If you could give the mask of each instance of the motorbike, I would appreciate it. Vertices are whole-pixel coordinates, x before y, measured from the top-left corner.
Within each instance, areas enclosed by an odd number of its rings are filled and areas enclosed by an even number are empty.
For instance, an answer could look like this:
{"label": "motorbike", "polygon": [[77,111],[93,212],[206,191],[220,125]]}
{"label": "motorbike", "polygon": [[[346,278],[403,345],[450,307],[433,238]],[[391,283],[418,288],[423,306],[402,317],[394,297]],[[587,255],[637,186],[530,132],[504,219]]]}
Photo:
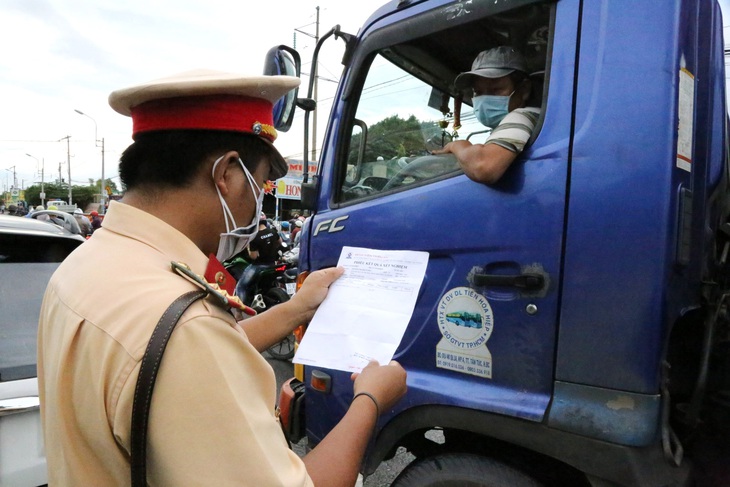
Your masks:
{"label": "motorbike", "polygon": [[298,245],[283,253],[281,260],[289,265],[294,268],[298,267],[299,256],[299,252],[300,248]]}
{"label": "motorbike", "polygon": [[[269,264],[258,264],[252,262],[242,253],[223,264],[237,281],[235,293],[245,304],[255,310],[257,314],[262,313],[274,306],[288,301],[296,291],[297,267],[288,262],[280,261]],[[294,356],[294,335],[290,334],[279,342],[267,349],[267,353],[275,359],[288,360]]]}

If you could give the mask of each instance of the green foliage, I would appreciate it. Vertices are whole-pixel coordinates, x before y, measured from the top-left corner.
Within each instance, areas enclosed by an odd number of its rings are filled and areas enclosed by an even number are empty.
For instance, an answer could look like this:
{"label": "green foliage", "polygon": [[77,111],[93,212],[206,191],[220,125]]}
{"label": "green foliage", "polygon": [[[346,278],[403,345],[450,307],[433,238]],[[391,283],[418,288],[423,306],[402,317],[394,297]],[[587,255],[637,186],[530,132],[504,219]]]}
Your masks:
{"label": "green foliage", "polygon": [[[86,186],[80,185],[74,185],[72,188],[72,197],[73,203],[84,210],[90,205],[98,201],[100,192],[100,179],[93,182]],[[44,190],[46,194],[45,201],[56,199],[68,201],[68,186],[65,184],[60,184],[56,182],[44,183]],[[41,184],[36,184],[25,189],[25,196],[26,200],[30,205],[35,206],[41,204],[41,200],[40,196],[41,188]],[[118,192],[116,185],[113,181],[106,179],[106,185],[110,187],[114,194]]]}
{"label": "green foliage", "polygon": [[[380,157],[386,160],[396,157],[400,157],[423,154],[424,148],[424,140],[421,130],[421,122],[412,114],[407,120],[400,118],[397,114],[384,119],[368,128],[364,159],[366,161],[373,161]],[[362,136],[359,132],[352,137],[348,162],[352,164],[356,163]]]}

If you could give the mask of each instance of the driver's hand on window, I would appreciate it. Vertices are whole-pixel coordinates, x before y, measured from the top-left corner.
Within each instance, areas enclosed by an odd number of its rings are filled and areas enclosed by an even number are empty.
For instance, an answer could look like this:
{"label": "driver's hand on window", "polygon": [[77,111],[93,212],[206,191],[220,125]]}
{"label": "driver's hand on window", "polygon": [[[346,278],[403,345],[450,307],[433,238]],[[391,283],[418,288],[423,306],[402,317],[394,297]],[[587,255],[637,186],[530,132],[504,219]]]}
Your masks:
{"label": "driver's hand on window", "polygon": [[472,146],[472,144],[465,140],[458,140],[456,141],[452,141],[442,148],[433,150],[431,153],[436,155],[443,154],[452,153],[458,156],[458,151]]}

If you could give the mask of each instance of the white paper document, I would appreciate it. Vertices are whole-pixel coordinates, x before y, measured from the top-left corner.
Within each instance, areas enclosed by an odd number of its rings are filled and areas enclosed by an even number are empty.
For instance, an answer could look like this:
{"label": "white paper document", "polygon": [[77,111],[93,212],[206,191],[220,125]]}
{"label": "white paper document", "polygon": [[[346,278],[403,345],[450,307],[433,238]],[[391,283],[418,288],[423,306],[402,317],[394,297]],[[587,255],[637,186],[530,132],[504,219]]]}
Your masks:
{"label": "white paper document", "polygon": [[330,286],[329,293],[316,312],[294,357],[294,363],[359,373],[371,360],[377,360],[381,364],[387,364],[392,358],[401,340],[412,315],[430,256],[427,252],[407,251],[386,251],[344,246],[337,265],[345,268],[344,274]]}

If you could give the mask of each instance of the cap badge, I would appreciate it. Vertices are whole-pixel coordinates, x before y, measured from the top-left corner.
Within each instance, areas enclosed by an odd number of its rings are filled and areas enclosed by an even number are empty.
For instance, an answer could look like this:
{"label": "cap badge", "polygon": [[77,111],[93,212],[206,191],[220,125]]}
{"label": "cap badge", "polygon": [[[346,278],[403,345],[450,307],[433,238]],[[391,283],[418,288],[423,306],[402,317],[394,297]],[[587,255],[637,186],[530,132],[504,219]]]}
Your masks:
{"label": "cap badge", "polygon": [[277,132],[275,128],[271,125],[263,123],[257,121],[253,123],[251,130],[253,134],[258,135],[263,135],[268,137],[274,141],[277,137]]}

